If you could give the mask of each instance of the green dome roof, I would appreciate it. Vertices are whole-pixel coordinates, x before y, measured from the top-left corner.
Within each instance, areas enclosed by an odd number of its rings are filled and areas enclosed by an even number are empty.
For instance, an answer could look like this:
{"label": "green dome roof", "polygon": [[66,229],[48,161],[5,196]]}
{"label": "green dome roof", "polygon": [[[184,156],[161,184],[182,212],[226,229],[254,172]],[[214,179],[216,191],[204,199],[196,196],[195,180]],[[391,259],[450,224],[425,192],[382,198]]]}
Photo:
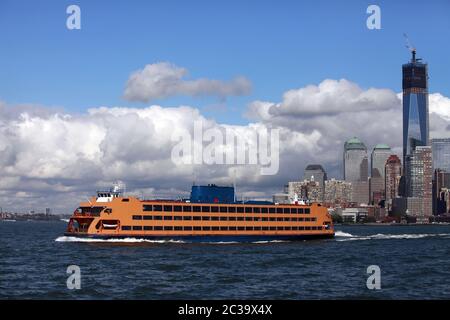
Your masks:
{"label": "green dome roof", "polygon": [[362,150],[368,150],[362,141],[355,137],[354,137],[345,142],[344,148],[347,150],[353,149]]}
{"label": "green dome roof", "polygon": [[390,149],[388,150],[392,149],[386,144],[378,144],[373,148],[376,149]]}
{"label": "green dome roof", "polygon": [[356,137],[354,137],[350,139],[345,143],[350,144],[358,144],[363,143]]}

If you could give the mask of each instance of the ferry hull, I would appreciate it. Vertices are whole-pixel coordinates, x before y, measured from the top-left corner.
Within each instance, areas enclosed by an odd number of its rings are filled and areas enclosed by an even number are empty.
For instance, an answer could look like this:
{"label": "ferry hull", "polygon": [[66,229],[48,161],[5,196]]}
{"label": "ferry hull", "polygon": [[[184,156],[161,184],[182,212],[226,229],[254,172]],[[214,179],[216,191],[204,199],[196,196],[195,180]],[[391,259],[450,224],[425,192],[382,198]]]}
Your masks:
{"label": "ferry hull", "polygon": [[88,234],[65,233],[65,236],[71,236],[75,237],[106,240],[111,239],[124,239],[128,238],[139,239],[143,239],[157,241],[178,241],[198,243],[205,242],[234,242],[247,243],[265,241],[298,241],[320,239],[329,239],[334,237],[334,234],[315,234],[293,235],[178,235],[180,236],[172,235],[162,235],[160,236],[132,234],[127,235],[125,234],[118,235]]}

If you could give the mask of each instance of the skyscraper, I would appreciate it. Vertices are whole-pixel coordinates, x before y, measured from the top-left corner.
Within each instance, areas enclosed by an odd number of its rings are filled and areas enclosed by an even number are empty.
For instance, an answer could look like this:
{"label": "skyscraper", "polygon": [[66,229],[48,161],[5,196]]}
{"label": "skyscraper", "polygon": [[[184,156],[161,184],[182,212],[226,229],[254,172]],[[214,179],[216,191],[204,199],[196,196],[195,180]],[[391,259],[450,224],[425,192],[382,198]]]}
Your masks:
{"label": "skyscraper", "polygon": [[355,137],[345,142],[344,147],[343,163],[344,167],[344,180],[349,182],[358,181],[367,181],[368,177],[368,164],[367,149],[365,145],[357,138]]}
{"label": "skyscraper", "polygon": [[314,181],[318,182],[321,189],[320,196],[320,201],[323,201],[323,197],[325,188],[325,180],[327,180],[327,175],[324,169],[321,165],[317,164],[310,164],[305,168],[304,173],[304,180],[313,181]]}
{"label": "skyscraper", "polygon": [[432,152],[433,158],[433,165],[434,169],[440,169],[450,173],[450,138],[437,138],[435,139],[431,139]]}
{"label": "skyscraper", "polygon": [[386,208],[390,211],[392,208],[392,200],[399,196],[399,186],[400,180],[402,173],[402,165],[400,160],[397,155],[391,155],[387,160],[385,164],[385,190]]}
{"label": "skyscraper", "polygon": [[392,154],[391,149],[388,145],[384,144],[377,144],[374,148],[371,154],[371,161],[370,194],[370,202],[377,204],[380,200],[385,198],[385,178],[384,180],[385,172],[385,168],[386,162],[390,155]]}
{"label": "skyscraper", "polygon": [[[430,146],[416,146],[416,147],[409,159],[410,163],[407,167],[408,171],[406,175],[410,177],[409,191],[410,198],[414,198],[414,203],[421,204],[414,208],[407,207],[410,212],[410,214],[417,216],[421,219],[426,219],[432,215],[432,179],[433,175],[432,162],[432,152]],[[408,197],[408,203],[411,201]]]}
{"label": "skyscraper", "polygon": [[377,144],[374,148],[371,154],[371,177],[382,177],[384,180],[385,170],[385,165],[387,160],[392,154],[391,148],[388,145],[384,144]]}
{"label": "skyscraper", "polygon": [[[407,158],[411,156],[416,146],[424,146],[429,145],[429,135],[428,90],[428,65],[421,62],[421,59],[417,59],[415,48],[412,51],[412,58],[409,63],[403,64],[402,69],[403,105],[403,164],[405,170],[407,163]],[[406,177],[407,182],[408,184],[408,177]]]}

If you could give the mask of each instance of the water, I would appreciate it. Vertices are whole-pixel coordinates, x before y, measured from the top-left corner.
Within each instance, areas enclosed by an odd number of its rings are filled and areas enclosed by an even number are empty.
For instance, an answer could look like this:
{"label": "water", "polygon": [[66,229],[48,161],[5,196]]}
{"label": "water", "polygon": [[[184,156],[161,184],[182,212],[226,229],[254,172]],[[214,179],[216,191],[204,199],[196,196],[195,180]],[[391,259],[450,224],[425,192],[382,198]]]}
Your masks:
{"label": "water", "polygon": [[[93,242],[62,236],[66,225],[64,221],[48,222],[0,222],[0,299],[237,299],[450,299],[450,226],[338,226],[336,239],[295,242],[283,242],[200,244],[173,242],[153,242],[137,239]],[[74,264],[81,268],[81,290],[68,290],[66,286],[66,268]],[[379,265],[381,269],[381,290],[368,290],[366,286],[368,265]]]}

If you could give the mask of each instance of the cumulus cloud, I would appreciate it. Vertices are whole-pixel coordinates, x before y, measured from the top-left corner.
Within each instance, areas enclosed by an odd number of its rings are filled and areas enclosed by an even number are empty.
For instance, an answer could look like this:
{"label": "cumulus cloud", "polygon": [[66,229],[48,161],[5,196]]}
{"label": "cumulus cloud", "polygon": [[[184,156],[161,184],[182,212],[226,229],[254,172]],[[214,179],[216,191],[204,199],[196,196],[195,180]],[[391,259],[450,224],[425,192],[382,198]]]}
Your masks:
{"label": "cumulus cloud", "polygon": [[326,115],[331,116],[347,112],[383,111],[395,109],[398,105],[398,99],[395,93],[387,89],[381,89],[371,88],[365,91],[356,84],[345,79],[338,80],[326,79],[318,85],[309,85],[303,88],[295,89],[287,91],[283,96],[282,102],[274,104],[265,104],[261,102],[256,102],[250,107],[252,112],[260,115],[266,118],[287,117],[291,116],[296,117],[312,117],[320,115],[322,116]]}
{"label": "cumulus cloud", "polygon": [[[401,97],[386,89],[363,89],[347,80],[327,80],[318,85],[287,91],[279,102],[255,101],[248,106],[247,115],[253,119],[248,125],[233,125],[219,123],[202,115],[198,108],[187,106],[169,108],[155,105],[143,108],[111,107],[92,108],[81,114],[71,114],[61,111],[29,106],[25,108],[0,103],[0,202],[3,208],[24,210],[51,207],[57,212],[68,212],[98,189],[108,187],[114,180],[123,180],[127,185],[127,192],[142,197],[178,197],[187,196],[192,182],[203,183],[231,184],[236,181],[238,195],[261,198],[268,197],[281,189],[284,183],[301,178],[306,164],[318,163],[323,165],[331,177],[341,177],[342,153],[344,141],[353,136],[359,137],[370,148],[379,143],[388,143],[400,156],[402,141],[402,116]],[[204,129],[232,130],[243,137],[249,137],[256,129],[279,129],[280,145],[280,163],[278,175],[262,176],[258,165],[181,165],[172,161],[171,155],[175,142],[171,135],[193,134],[195,121],[202,121]],[[450,137],[449,125],[450,98],[434,92],[430,97],[430,121],[431,137]]]}
{"label": "cumulus cloud", "polygon": [[156,99],[160,99],[178,95],[195,96],[216,96],[223,98],[230,96],[239,96],[249,94],[251,90],[251,84],[249,80],[241,76],[235,78],[228,82],[204,78],[192,80],[184,79],[188,74],[188,70],[167,62],[160,62],[162,63],[148,64],[142,69],[135,72],[130,76],[126,84],[124,94],[124,98],[131,101],[136,101],[147,102]]}

